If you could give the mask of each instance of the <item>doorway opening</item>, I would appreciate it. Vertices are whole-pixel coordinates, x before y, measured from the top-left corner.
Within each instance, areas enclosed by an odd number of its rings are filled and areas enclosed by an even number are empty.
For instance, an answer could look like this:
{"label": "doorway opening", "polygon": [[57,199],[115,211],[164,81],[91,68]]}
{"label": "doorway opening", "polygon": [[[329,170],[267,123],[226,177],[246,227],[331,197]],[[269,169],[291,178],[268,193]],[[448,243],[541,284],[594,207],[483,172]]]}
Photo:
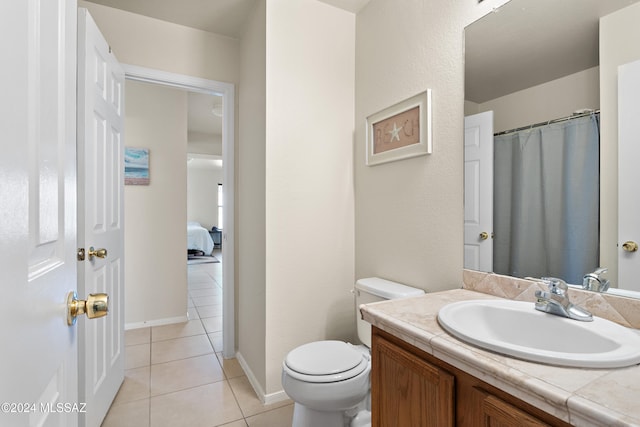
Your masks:
{"label": "doorway opening", "polygon": [[[223,358],[231,358],[235,356],[235,321],[234,302],[235,296],[234,261],[234,173],[235,85],[231,84],[131,65],[123,65],[126,79],[136,81],[161,85],[185,90],[193,93],[219,97],[222,105],[214,108],[222,114],[222,136],[221,140],[222,150],[223,177],[224,189],[222,204],[222,213],[224,220],[224,228],[220,234],[222,266],[223,310]],[[217,192],[217,181],[214,186]]]}

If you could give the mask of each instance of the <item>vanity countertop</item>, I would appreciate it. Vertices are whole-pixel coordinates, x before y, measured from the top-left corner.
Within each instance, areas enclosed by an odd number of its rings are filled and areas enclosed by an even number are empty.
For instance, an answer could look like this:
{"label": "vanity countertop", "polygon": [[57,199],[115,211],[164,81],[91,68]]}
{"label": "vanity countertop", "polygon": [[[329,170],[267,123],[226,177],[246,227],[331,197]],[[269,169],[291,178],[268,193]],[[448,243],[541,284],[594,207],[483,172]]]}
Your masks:
{"label": "vanity countertop", "polygon": [[573,425],[580,426],[640,426],[640,365],[616,369],[592,369],[559,367],[529,362],[498,354],[464,343],[445,332],[438,323],[437,314],[440,308],[452,302],[477,299],[500,299],[500,297],[465,289],[455,289],[421,296],[362,305],[360,310],[364,319],[375,326],[436,357],[441,360],[478,378]]}

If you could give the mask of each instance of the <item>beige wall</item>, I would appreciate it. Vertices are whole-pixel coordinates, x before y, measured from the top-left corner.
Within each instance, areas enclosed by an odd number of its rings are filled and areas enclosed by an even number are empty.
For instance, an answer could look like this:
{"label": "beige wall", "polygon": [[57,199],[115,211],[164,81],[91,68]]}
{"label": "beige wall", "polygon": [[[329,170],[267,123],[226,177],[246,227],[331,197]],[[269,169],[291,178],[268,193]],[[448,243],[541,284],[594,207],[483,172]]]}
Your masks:
{"label": "beige wall", "polygon": [[281,390],[281,363],[288,351],[306,342],[325,339],[352,339],[355,329],[353,296],[350,292],[354,284],[354,213],[353,160],[354,100],[355,15],[316,0],[268,0],[266,11],[266,82],[266,174],[265,178],[266,260],[266,394]]}
{"label": "beige wall", "polygon": [[618,184],[617,168],[618,146],[618,119],[617,76],[618,66],[640,59],[640,44],[634,42],[640,39],[640,4],[636,4],[602,18],[600,22],[600,81],[601,117],[601,186],[600,209],[601,214],[600,225],[601,232],[600,249],[601,265],[609,268],[608,277],[616,287],[618,282],[617,277],[618,273],[617,264],[618,250],[617,246]]}
{"label": "beige wall", "polygon": [[[400,3],[383,0],[373,0],[357,15],[356,54],[356,111],[355,141],[356,277],[378,276],[424,289],[429,292],[460,287],[462,283],[463,249],[463,124],[464,104],[463,27],[505,2],[486,0],[480,4],[475,0],[452,1],[444,0],[405,0]],[[365,166],[365,117],[423,91],[428,88],[433,89],[433,154],[370,167]]]}
{"label": "beige wall", "polygon": [[218,202],[217,197],[218,183],[223,183],[223,173],[222,166],[202,165],[198,159],[194,159],[193,161],[187,164],[187,221],[198,221],[204,228],[211,229],[213,225],[219,227],[218,218]]}
{"label": "beige wall", "polygon": [[241,84],[239,90],[239,120],[240,124],[238,138],[236,191],[237,195],[236,245],[237,249],[236,264],[236,272],[237,342],[238,350],[252,373],[254,386],[257,392],[264,394],[265,386],[265,343],[267,327],[265,323],[266,301],[265,276],[266,265],[265,244],[266,228],[265,213],[266,87],[266,0],[260,0],[252,14],[241,43]]}
{"label": "beige wall", "polygon": [[477,112],[494,111],[494,133],[542,122],[552,119],[570,116],[574,111],[585,108],[594,109],[599,109],[599,71],[598,66],[590,69],[520,91],[480,104],[476,104]]}
{"label": "beige wall", "polygon": [[239,74],[239,41],[234,39],[116,9],[80,0],[78,6],[87,8],[121,63],[166,71],[196,77],[232,83],[238,82]]}
{"label": "beige wall", "polygon": [[242,42],[242,84],[240,90],[240,121],[248,125],[240,126],[238,190],[239,205],[238,236],[239,355],[258,394],[266,400],[281,398],[281,364],[286,352],[308,341],[331,338],[341,339],[352,338],[354,329],[354,306],[350,291],[354,280],[352,152],[354,77],[355,15],[313,0],[260,1]]}
{"label": "beige wall", "polygon": [[125,145],[150,149],[150,186],[125,186],[125,321],[128,326],[139,326],[147,322],[178,320],[186,317],[187,297],[186,246],[186,157],[187,99],[186,92],[180,90],[126,80],[125,128],[126,132]]}

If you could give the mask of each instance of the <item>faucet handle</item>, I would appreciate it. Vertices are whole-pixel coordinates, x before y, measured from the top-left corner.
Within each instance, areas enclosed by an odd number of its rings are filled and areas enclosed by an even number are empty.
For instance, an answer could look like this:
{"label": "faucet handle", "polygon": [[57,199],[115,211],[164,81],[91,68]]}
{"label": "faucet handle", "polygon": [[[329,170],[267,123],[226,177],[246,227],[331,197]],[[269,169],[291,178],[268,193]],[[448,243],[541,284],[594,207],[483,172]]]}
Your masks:
{"label": "faucet handle", "polygon": [[565,281],[559,278],[549,277],[542,277],[540,280],[548,286],[549,290],[552,294],[558,295],[563,297],[567,296],[568,289],[568,285]]}
{"label": "faucet handle", "polygon": [[600,276],[602,274],[606,273],[608,270],[608,268],[604,267],[600,267],[596,269],[592,274],[597,275],[595,276]]}
{"label": "faucet handle", "polygon": [[610,281],[601,277],[601,275],[607,272],[609,269],[601,267],[591,273],[587,273],[583,278],[583,289],[599,292],[606,292],[610,285]]}

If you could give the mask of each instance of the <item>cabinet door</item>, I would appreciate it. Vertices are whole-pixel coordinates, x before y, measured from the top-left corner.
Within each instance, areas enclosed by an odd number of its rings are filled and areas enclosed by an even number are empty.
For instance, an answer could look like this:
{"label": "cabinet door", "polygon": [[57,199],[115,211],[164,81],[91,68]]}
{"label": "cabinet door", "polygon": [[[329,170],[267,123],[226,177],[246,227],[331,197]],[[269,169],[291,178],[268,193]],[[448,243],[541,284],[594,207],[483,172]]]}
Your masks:
{"label": "cabinet door", "polygon": [[482,407],[485,427],[548,427],[550,426],[527,413],[511,405],[492,395],[486,395],[484,399]]}
{"label": "cabinet door", "polygon": [[387,427],[445,427],[454,425],[454,376],[374,334],[372,348],[372,426]]}

